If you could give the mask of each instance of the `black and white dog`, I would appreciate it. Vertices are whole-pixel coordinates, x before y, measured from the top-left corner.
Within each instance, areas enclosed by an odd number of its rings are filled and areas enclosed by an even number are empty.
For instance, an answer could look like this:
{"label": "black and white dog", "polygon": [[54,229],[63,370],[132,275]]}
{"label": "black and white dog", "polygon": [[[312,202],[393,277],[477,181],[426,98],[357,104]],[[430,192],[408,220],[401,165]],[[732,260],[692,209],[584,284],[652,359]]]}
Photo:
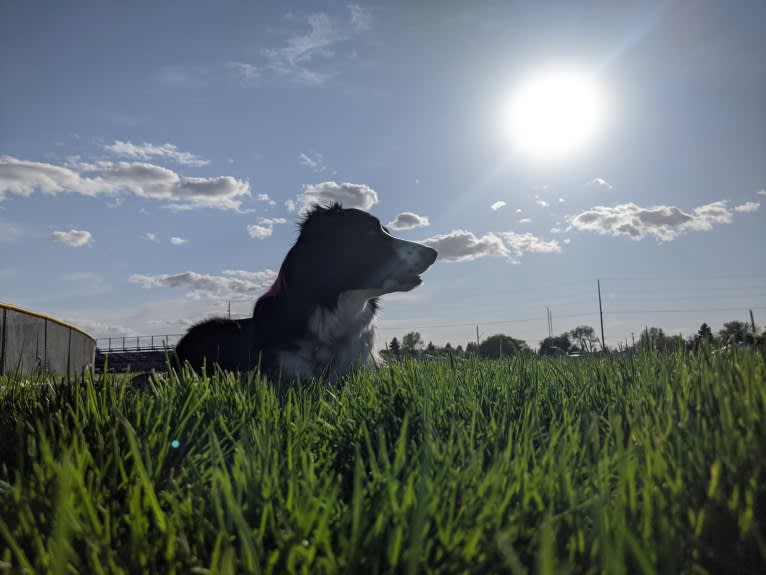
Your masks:
{"label": "black and white dog", "polygon": [[190,328],[174,349],[180,362],[188,362],[196,370],[218,363],[222,369],[243,371],[257,367],[270,378],[307,379],[325,376],[334,380],[372,359],[374,351],[374,317],[378,307],[377,298],[383,294],[410,291],[421,283],[420,275],[436,260],[437,251],[424,245],[392,237],[376,217],[357,209],[343,209],[340,204],[314,207],[301,222],[298,240],[289,251],[271,288],[257,300],[252,318],[236,320],[217,318],[204,321]]}

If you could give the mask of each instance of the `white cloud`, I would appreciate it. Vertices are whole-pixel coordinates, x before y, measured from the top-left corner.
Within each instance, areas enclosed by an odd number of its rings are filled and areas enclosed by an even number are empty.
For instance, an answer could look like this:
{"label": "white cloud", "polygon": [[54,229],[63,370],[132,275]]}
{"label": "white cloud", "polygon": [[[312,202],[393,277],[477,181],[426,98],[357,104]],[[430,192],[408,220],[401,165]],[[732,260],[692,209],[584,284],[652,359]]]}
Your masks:
{"label": "white cloud", "polygon": [[593,231],[603,235],[621,236],[626,235],[635,240],[639,240],[648,235],[652,235],[662,241],[671,241],[688,230],[711,230],[714,224],[732,223],[732,213],[728,208],[725,201],[719,201],[695,208],[692,213],[687,213],[674,206],[656,206],[649,208],[644,208],[632,203],[618,205],[613,207],[597,206],[569,218],[571,227],[580,230]]}
{"label": "white cloud", "polygon": [[387,227],[396,230],[405,230],[412,229],[416,227],[424,227],[430,224],[428,217],[419,215],[411,212],[402,212],[392,221],[387,224]]}
{"label": "white cloud", "polygon": [[260,218],[259,223],[267,225],[271,225],[284,224],[288,221],[284,218]]}
{"label": "white cloud", "polygon": [[188,241],[187,239],[180,237],[176,236],[172,236],[169,240],[171,244],[175,246],[179,246],[187,243]]}
{"label": "white cloud", "polygon": [[505,232],[500,234],[505,241],[506,245],[510,247],[516,256],[520,256],[524,253],[548,253],[561,252],[561,248],[556,240],[545,241],[529,233],[520,234],[512,232]]}
{"label": "white cloud", "polygon": [[333,75],[329,73],[318,71],[314,66],[317,60],[327,59],[333,55],[329,47],[339,41],[338,32],[327,14],[320,13],[308,16],[307,21],[310,30],[306,34],[290,36],[287,40],[287,45],[278,49],[270,49],[265,51],[267,61],[265,65],[267,69],[280,75],[287,76],[304,83],[314,85],[321,84]]}
{"label": "white cloud", "polygon": [[369,8],[354,4],[349,4],[348,7],[350,14],[350,21],[353,28],[357,31],[365,31],[371,28],[372,17]]}
{"label": "white cloud", "polygon": [[257,271],[254,272],[245,270],[224,270],[221,274],[227,277],[233,277],[256,283],[265,287],[269,287],[274,281],[276,279],[277,273],[269,268],[265,270]]}
{"label": "white cloud", "polygon": [[153,242],[157,242],[158,241],[156,235],[153,233],[149,232],[142,236],[142,238]]}
{"label": "white cloud", "polygon": [[571,239],[569,238],[565,238],[564,240],[563,238],[563,243],[569,245],[571,243]]}
{"label": "white cloud", "polygon": [[0,202],[8,194],[28,197],[36,191],[51,195],[64,192],[73,192],[88,196],[92,196],[109,191],[105,183],[99,179],[84,178],[74,171],[68,168],[46,163],[26,161],[7,156],[0,156]]}
{"label": "white cloud", "polygon": [[[128,337],[140,335],[137,331],[123,325],[109,322],[105,322],[77,317],[69,317],[67,321],[92,335],[96,337],[103,338],[113,337],[114,338]],[[119,344],[115,340],[114,345]]]}
{"label": "white cloud", "polygon": [[553,234],[559,234],[563,233],[563,230],[561,228],[557,227],[554,227],[549,231]]}
{"label": "white cloud", "polygon": [[422,243],[435,249],[439,252],[438,259],[446,261],[466,261],[488,256],[509,256],[509,250],[498,236],[492,233],[488,233],[478,238],[471,232],[459,229],[444,235],[439,235],[420,241]]}
{"label": "white cloud", "polygon": [[288,211],[289,212],[295,212],[297,209],[297,205],[295,201],[291,199],[289,199],[284,202],[285,207]]}
{"label": "white cloud", "polygon": [[586,187],[596,188],[609,191],[613,190],[615,188],[611,184],[604,179],[599,177],[593,179],[586,183]]}
{"label": "white cloud", "polygon": [[306,166],[315,172],[323,172],[326,168],[324,164],[322,154],[317,153],[312,157],[305,153],[300,153],[298,157],[299,161],[302,165]]}
{"label": "white cloud", "polygon": [[496,211],[506,206],[508,204],[504,201],[500,200],[493,203],[490,207],[493,211]]}
{"label": "white cloud", "polygon": [[521,214],[522,213],[522,209],[520,208],[518,208],[515,210],[517,214]]}
{"label": "white cloud", "polygon": [[284,224],[288,221],[284,218],[259,218],[258,224],[250,225],[246,227],[251,238],[258,239],[264,239],[272,235],[274,225]]}
{"label": "white cloud", "polygon": [[262,271],[254,272],[243,270],[225,270],[219,275],[200,274],[192,271],[175,274],[134,274],[129,277],[129,281],[144,288],[177,288],[186,290],[187,296],[193,299],[205,298],[210,299],[236,299],[245,296],[253,297],[257,292],[267,289],[276,278],[277,272],[267,269]]}
{"label": "white cloud", "polygon": [[756,191],[757,195],[766,196],[766,189],[762,189],[757,192]]}
{"label": "white cloud", "polygon": [[549,206],[548,202],[544,200],[540,199],[537,199],[536,202],[539,205],[544,208]]}
{"label": "white cloud", "polygon": [[558,200],[559,203],[564,203],[566,202],[565,198],[561,197]]}
{"label": "white cloud", "polygon": [[45,163],[22,160],[3,155],[0,159],[0,202],[7,193],[27,197],[36,192],[52,195],[63,193],[73,193],[94,197],[98,195],[117,196],[128,191],[140,197],[168,202],[168,208],[175,210],[185,210],[199,208],[214,208],[240,211],[243,197],[251,195],[248,182],[225,176],[205,178],[199,177],[184,177],[167,168],[144,162],[119,162],[103,161],[92,164],[82,164],[76,169]]}
{"label": "white cloud", "polygon": [[530,218],[523,218],[519,220],[520,225],[521,224],[527,224],[532,222],[532,219]]}
{"label": "white cloud", "polygon": [[745,203],[734,207],[734,210],[741,213],[754,212],[759,209],[760,203],[756,202],[749,201]]}
{"label": "white cloud", "polygon": [[226,66],[237,76],[243,80],[247,81],[259,78],[262,74],[263,70],[255,65],[237,61],[231,61],[226,63]]}
{"label": "white cloud", "polygon": [[286,38],[286,45],[279,48],[264,50],[264,61],[258,65],[241,62],[230,62],[226,65],[235,74],[241,78],[248,80],[254,79],[267,72],[273,73],[309,85],[320,85],[335,75],[328,65],[338,54],[337,46],[342,43],[354,39],[371,28],[372,18],[369,9],[356,5],[348,5],[348,19],[331,19],[326,13],[314,13],[305,18],[309,30],[302,33],[294,33]]}
{"label": "white cloud", "polygon": [[156,157],[169,159],[183,165],[198,167],[206,165],[210,162],[202,158],[191,153],[179,151],[175,145],[168,143],[161,145],[157,145],[149,143],[137,144],[116,140],[113,144],[104,146],[106,150],[118,156],[141,160],[149,160]]}
{"label": "white cloud", "polygon": [[[304,213],[312,208],[316,204],[328,205],[337,202],[342,204],[344,208],[356,208],[368,210],[379,201],[376,192],[368,186],[363,184],[343,183],[339,184],[333,181],[321,182],[323,183],[305,185],[302,192],[297,198],[297,206],[300,206],[300,213]],[[287,210],[292,211],[289,206],[286,201]]]}
{"label": "white cloud", "polygon": [[68,231],[53,231],[51,234],[51,238],[55,241],[73,247],[81,247],[88,244],[92,239],[92,235],[89,231],[72,229]]}
{"label": "white cloud", "polygon": [[247,231],[251,238],[258,239],[263,239],[267,238],[271,236],[273,232],[273,226],[267,226],[254,224],[247,226]]}
{"label": "white cloud", "polygon": [[266,193],[260,193],[256,195],[256,200],[261,202],[265,202],[272,206],[276,205],[276,202],[270,198],[270,196]]}

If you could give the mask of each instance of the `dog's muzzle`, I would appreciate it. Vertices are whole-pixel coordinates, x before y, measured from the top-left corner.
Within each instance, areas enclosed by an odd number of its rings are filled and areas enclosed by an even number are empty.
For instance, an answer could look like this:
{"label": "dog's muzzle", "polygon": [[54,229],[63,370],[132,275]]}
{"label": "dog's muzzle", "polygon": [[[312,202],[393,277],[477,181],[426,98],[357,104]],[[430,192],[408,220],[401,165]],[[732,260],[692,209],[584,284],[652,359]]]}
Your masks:
{"label": "dog's muzzle", "polygon": [[438,254],[434,249],[419,243],[396,239],[394,250],[396,261],[395,268],[389,277],[384,281],[384,288],[396,291],[408,291],[423,283],[420,274],[427,270],[434,262]]}

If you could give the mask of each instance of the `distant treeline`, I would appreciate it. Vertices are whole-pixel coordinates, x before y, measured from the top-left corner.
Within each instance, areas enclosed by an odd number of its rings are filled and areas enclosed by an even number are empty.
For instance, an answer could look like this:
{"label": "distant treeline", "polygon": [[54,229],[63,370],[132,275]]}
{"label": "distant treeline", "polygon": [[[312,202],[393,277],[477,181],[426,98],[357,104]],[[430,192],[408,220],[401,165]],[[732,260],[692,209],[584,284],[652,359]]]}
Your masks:
{"label": "distant treeline", "polygon": [[[407,357],[424,358],[476,356],[486,358],[496,358],[520,355],[560,356],[567,355],[578,355],[602,351],[602,344],[593,327],[584,324],[564,333],[543,339],[535,351],[525,341],[503,334],[495,334],[479,342],[472,341],[454,346],[450,342],[438,347],[429,341],[426,345],[419,332],[409,332],[400,339],[393,337],[380,354],[387,359]],[[648,350],[663,351],[696,350],[702,346],[721,347],[736,344],[762,347],[766,345],[766,330],[761,330],[753,323],[732,321],[724,323],[716,335],[707,323],[703,323],[693,336],[685,338],[681,335],[668,334],[658,327],[648,327],[635,339],[619,344],[614,351]]]}

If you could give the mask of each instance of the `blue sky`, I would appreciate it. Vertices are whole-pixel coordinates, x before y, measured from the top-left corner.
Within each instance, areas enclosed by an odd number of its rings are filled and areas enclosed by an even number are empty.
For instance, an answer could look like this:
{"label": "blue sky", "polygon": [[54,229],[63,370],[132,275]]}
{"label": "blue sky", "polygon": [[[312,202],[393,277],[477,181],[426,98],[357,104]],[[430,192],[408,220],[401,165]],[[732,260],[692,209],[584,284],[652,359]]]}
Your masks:
{"label": "blue sky", "polygon": [[[614,345],[649,324],[690,335],[704,320],[717,329],[727,319],[745,320],[751,307],[760,325],[766,316],[766,273],[763,265],[766,159],[766,6],[761,2],[422,3],[324,4],[229,2],[5,2],[0,7],[0,300],[66,318],[98,336],[175,333],[211,314],[248,314],[295,238],[297,213],[313,199],[341,198],[403,228],[396,234],[436,245],[442,255],[416,291],[383,298],[379,342],[418,329],[427,341],[463,343],[474,338],[477,323],[483,336],[504,332],[534,345],[547,335],[546,305],[550,307],[556,334],[583,323],[598,327],[597,277],[602,281],[607,343]],[[603,125],[591,142],[564,158],[532,159],[519,151],[509,135],[508,106],[524,79],[554,65],[575,68],[602,91]]]}

